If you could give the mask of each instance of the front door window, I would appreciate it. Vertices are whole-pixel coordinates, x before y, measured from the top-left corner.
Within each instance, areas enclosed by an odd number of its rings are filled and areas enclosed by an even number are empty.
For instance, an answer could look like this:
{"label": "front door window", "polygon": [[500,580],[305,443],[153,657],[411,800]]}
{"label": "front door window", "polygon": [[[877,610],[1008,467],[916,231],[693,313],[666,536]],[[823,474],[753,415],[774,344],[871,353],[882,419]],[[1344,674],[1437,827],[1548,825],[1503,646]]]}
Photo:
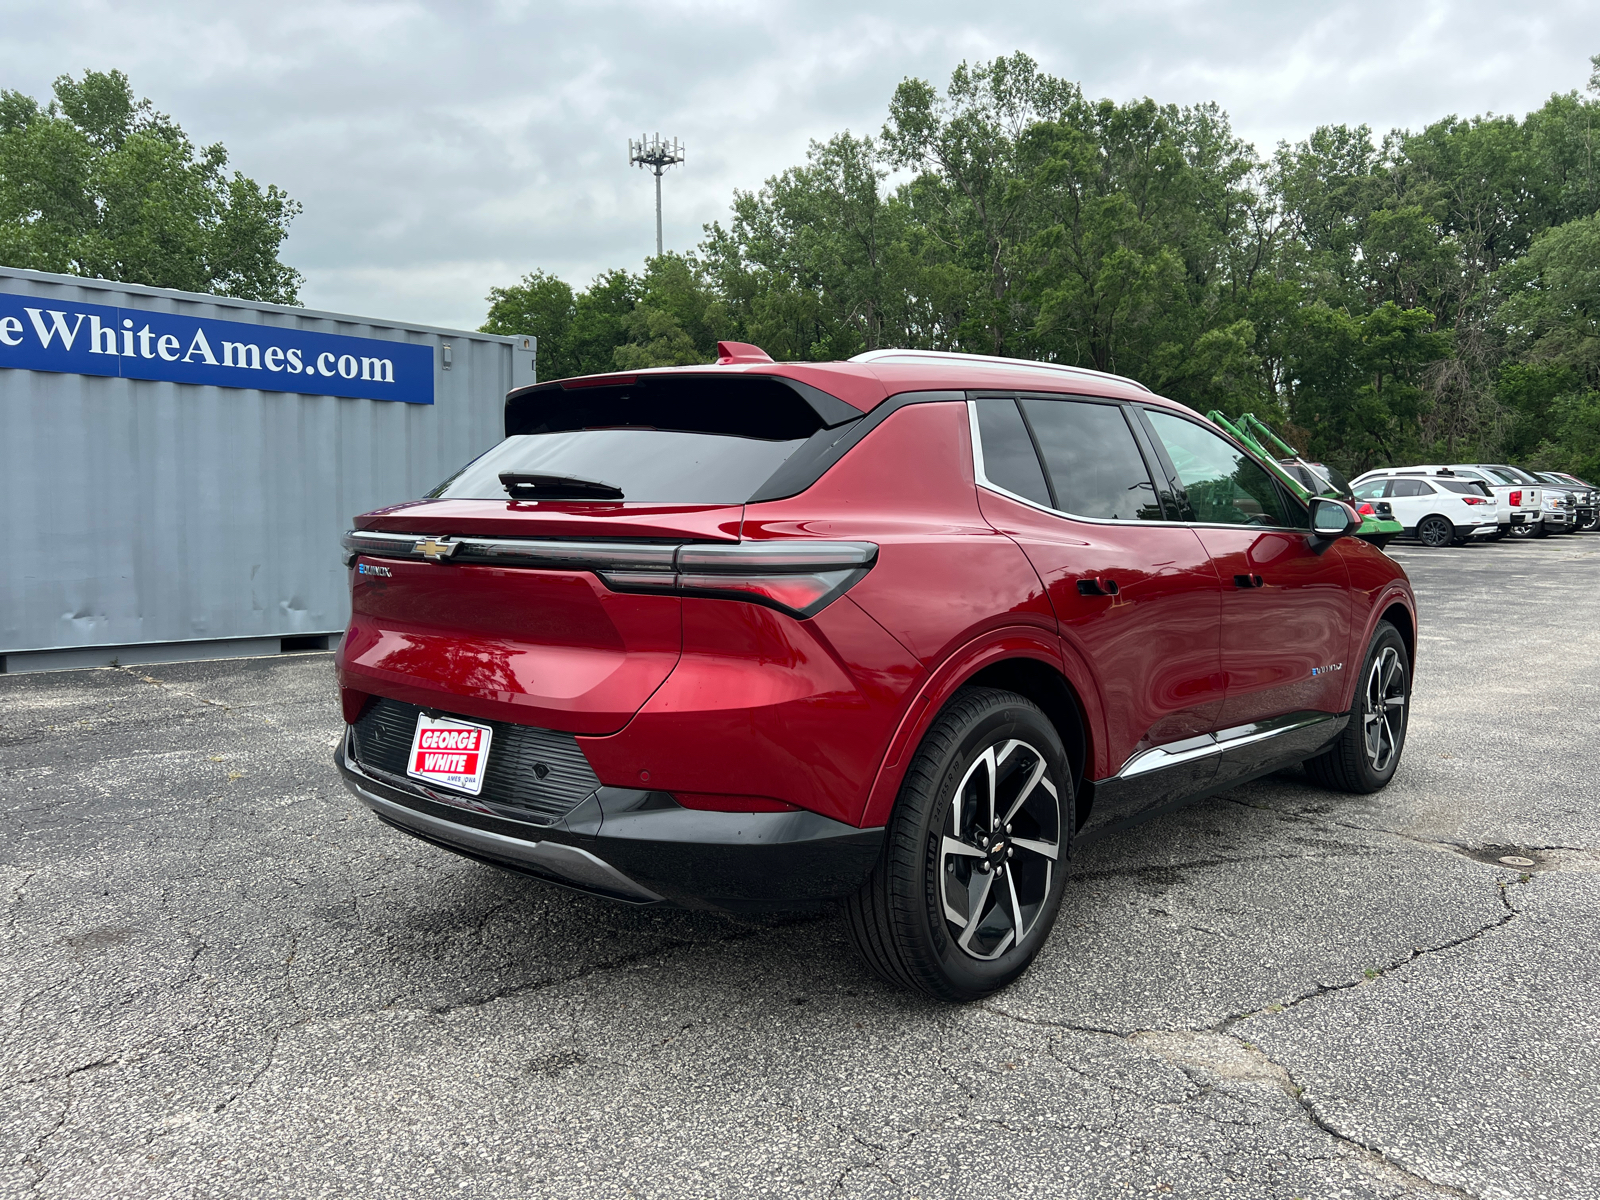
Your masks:
{"label": "front door window", "polygon": [[1172,463],[1187,518],[1210,554],[1223,590],[1221,652],[1226,688],[1221,725],[1224,729],[1301,711],[1337,712],[1344,707],[1344,671],[1351,668],[1349,580],[1344,540],[1320,546],[1309,539],[1309,511],[1252,458],[1214,430],[1168,410],[1142,409]]}

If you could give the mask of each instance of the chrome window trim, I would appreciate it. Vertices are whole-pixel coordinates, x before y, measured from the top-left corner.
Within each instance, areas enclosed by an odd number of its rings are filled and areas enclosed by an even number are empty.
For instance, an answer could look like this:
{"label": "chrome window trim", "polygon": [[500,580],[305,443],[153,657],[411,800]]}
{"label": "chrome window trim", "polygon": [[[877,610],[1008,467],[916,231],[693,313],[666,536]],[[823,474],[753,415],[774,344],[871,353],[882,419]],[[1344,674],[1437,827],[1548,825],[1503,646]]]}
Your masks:
{"label": "chrome window trim", "polygon": [[[1010,491],[989,480],[985,474],[976,406],[980,399],[1016,399],[1014,394],[1010,396],[993,396],[968,399],[970,436],[972,444],[975,481],[979,486],[1013,501],[1047,514],[1089,524],[1113,526],[1146,527],[1240,529],[1307,534],[1308,530],[1289,527],[1250,524],[1163,520],[1127,520],[1090,517],[1052,508]],[[1122,402],[1106,398],[1085,397],[1085,401],[1118,404]]]}
{"label": "chrome window trim", "polygon": [[[1010,491],[989,480],[985,474],[976,405],[982,400],[1010,399],[1014,402],[1019,393],[1012,393],[1004,396],[990,396],[968,399],[970,436],[973,450],[973,463],[976,483],[987,490],[1046,514],[1095,525],[1144,527],[1185,527],[1196,523],[1164,520],[1129,520],[1090,517],[1052,508]],[[1110,398],[1084,397],[1084,401],[1121,406],[1121,402]],[[1058,396],[1054,399],[1079,399],[1075,397]],[[1224,526],[1231,529],[1238,526]]]}

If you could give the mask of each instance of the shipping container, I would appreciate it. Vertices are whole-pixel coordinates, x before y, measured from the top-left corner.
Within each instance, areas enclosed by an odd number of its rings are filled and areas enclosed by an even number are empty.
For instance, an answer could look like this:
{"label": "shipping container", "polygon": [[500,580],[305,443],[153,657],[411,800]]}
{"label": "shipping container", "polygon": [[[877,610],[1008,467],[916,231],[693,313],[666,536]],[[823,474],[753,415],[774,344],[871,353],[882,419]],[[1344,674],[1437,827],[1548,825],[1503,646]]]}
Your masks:
{"label": "shipping container", "polygon": [[348,589],[338,541],[354,514],[418,497],[502,439],[504,394],[536,379],[535,339],[503,337],[0,267],[0,490],[6,545],[0,557],[0,670],[13,671],[264,653],[331,645],[347,623]]}

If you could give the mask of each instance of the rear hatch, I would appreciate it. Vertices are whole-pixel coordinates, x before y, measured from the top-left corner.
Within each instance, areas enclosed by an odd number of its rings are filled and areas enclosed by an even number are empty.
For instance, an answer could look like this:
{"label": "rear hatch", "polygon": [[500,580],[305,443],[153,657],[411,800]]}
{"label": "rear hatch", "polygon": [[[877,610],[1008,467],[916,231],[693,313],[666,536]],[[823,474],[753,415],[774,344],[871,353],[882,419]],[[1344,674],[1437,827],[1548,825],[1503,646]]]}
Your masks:
{"label": "rear hatch", "polygon": [[645,374],[525,388],[507,398],[506,439],[420,500],[364,515],[345,541],[352,588],[352,617],[339,659],[349,718],[370,694],[463,716],[589,735],[612,733],[624,726],[671,672],[681,653],[681,601],[667,587],[680,546],[737,543],[746,500],[776,490],[808,456],[839,439],[833,430],[861,414],[807,386],[768,376]]}

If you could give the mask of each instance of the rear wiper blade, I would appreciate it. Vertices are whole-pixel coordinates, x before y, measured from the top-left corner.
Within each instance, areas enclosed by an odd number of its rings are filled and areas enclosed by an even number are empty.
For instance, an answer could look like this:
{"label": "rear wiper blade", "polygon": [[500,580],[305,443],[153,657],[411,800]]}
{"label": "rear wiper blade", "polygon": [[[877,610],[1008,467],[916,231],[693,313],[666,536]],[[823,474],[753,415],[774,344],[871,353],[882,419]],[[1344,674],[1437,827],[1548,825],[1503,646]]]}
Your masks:
{"label": "rear wiper blade", "polygon": [[519,472],[501,472],[498,477],[505,490],[515,499],[624,499],[624,492],[616,484],[566,475]]}

